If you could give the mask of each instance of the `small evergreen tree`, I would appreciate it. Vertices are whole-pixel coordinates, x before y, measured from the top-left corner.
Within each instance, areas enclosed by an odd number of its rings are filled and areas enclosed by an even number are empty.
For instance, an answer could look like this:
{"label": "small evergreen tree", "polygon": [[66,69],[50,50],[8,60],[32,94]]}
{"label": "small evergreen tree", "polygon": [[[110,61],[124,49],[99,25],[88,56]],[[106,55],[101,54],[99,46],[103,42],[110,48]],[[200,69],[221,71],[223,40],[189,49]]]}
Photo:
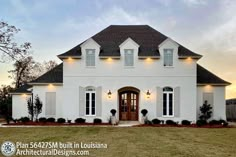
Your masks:
{"label": "small evergreen tree", "polygon": [[206,120],[207,121],[210,117],[211,119],[212,112],[212,108],[210,104],[209,105],[207,101],[205,101],[203,105],[203,106],[200,107],[201,114],[199,118],[202,120]]}
{"label": "small evergreen tree", "polygon": [[32,98],[30,98],[27,100],[28,112],[31,117],[32,122],[33,121],[34,115],[34,107],[33,103]]}
{"label": "small evergreen tree", "polygon": [[37,122],[38,119],[38,115],[42,112],[42,107],[43,105],[39,97],[37,96],[35,97],[34,110],[34,114]]}

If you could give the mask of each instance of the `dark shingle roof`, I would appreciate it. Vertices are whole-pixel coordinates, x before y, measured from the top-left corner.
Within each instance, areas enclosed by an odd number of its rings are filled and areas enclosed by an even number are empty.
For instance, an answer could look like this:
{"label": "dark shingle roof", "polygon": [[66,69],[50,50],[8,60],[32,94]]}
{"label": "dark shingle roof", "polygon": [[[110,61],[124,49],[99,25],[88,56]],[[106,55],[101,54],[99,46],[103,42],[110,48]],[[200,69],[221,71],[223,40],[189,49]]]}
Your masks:
{"label": "dark shingle roof", "polygon": [[[158,45],[165,41],[168,37],[159,32],[151,27],[147,25],[111,25],[95,35],[91,38],[93,39],[101,46],[101,50],[99,56],[120,56],[120,54],[119,45],[125,41],[129,37],[133,40],[140,46],[139,49],[139,56],[160,56],[160,53],[158,51]],[[65,56],[81,56],[81,50],[80,45],[84,43],[82,43],[68,51],[62,54],[58,55],[59,58]],[[201,55],[194,53],[181,45],[180,44],[178,54],[179,52],[179,56],[184,56],[201,57]]]}
{"label": "dark shingle roof", "polygon": [[41,76],[34,80],[29,83],[33,83],[31,84],[36,83],[63,83],[63,63],[61,63],[61,64],[57,66],[51,70],[47,72]]}
{"label": "dark shingle roof", "polygon": [[13,94],[16,93],[31,93],[31,91],[27,89],[33,88],[32,87],[32,85],[26,84],[23,85],[11,92],[9,92]]}
{"label": "dark shingle roof", "polygon": [[230,83],[220,78],[206,69],[201,66],[197,64],[197,83],[200,84],[209,84],[230,85]]}

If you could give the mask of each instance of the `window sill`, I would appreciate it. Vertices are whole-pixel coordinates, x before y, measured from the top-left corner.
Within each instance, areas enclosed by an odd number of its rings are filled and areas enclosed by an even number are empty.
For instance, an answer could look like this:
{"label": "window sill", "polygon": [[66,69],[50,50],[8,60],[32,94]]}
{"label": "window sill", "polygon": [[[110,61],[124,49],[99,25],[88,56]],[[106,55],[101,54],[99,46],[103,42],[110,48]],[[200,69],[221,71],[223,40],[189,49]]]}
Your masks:
{"label": "window sill", "polygon": [[87,117],[96,117],[96,115],[84,115]]}
{"label": "window sill", "polygon": [[86,66],[86,68],[91,69],[95,69],[97,67],[93,66]]}
{"label": "window sill", "polygon": [[168,116],[170,115],[162,115],[163,118],[174,118],[174,115]]}
{"label": "window sill", "polygon": [[134,69],[136,67],[132,66],[124,66],[125,69]]}
{"label": "window sill", "polygon": [[164,68],[174,68],[174,66],[164,66]]}

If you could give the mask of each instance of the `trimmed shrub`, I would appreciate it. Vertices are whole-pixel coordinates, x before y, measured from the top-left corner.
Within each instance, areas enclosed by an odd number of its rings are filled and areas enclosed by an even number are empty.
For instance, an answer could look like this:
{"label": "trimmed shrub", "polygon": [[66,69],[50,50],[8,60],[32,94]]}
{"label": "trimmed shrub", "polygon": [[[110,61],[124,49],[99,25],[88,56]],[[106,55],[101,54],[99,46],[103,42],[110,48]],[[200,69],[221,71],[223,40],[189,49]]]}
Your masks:
{"label": "trimmed shrub", "polygon": [[141,112],[143,116],[147,116],[145,115],[149,112],[145,109],[142,109]]}
{"label": "trimmed shrub", "polygon": [[166,120],[166,124],[169,125],[177,125],[177,123],[172,120]]}
{"label": "trimmed shrub", "polygon": [[29,122],[31,120],[27,117],[21,117],[20,120],[21,122],[26,123],[24,122]]}
{"label": "trimmed shrub", "polygon": [[40,117],[39,120],[39,122],[46,122],[48,120],[44,117]]}
{"label": "trimmed shrub", "polygon": [[49,119],[48,117],[46,121],[49,122],[55,122],[55,118],[51,117]]}
{"label": "trimmed shrub", "polygon": [[199,126],[207,125],[207,121],[205,120],[197,120],[196,125]]}
{"label": "trimmed shrub", "polygon": [[71,123],[71,120],[67,120],[67,123]]}
{"label": "trimmed shrub", "polygon": [[98,124],[102,123],[102,120],[98,118],[94,118],[93,122],[94,124]]}
{"label": "trimmed shrub", "polygon": [[110,111],[113,117],[114,115],[115,117],[116,111],[115,109],[111,109],[111,111]]}
{"label": "trimmed shrub", "polygon": [[182,120],[181,124],[184,125],[190,125],[191,123],[191,121],[186,120]]}
{"label": "trimmed shrub", "polygon": [[75,118],[75,123],[85,123],[86,121],[86,119],[81,118],[77,118],[76,120]]}
{"label": "trimmed shrub", "polygon": [[211,120],[209,123],[209,125],[217,125],[221,124],[221,122],[217,120]]}
{"label": "trimmed shrub", "polygon": [[66,120],[63,118],[58,118],[57,121],[57,123],[65,123]]}
{"label": "trimmed shrub", "polygon": [[219,122],[220,124],[224,126],[228,126],[228,122],[227,122],[224,120],[220,119]]}
{"label": "trimmed shrub", "polygon": [[161,120],[157,119],[153,119],[152,122],[154,124],[160,124],[161,122]]}

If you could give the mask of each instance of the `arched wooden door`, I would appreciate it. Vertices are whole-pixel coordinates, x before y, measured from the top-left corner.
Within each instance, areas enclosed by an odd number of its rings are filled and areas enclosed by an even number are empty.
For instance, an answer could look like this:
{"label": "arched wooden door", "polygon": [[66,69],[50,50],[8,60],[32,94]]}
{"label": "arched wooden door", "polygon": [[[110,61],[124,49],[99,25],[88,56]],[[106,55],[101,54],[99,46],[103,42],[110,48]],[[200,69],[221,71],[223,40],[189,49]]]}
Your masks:
{"label": "arched wooden door", "polygon": [[134,121],[138,120],[138,113],[139,103],[138,105],[139,99],[139,93],[135,91],[129,90],[125,91],[119,92],[119,119],[122,120],[127,120]]}

